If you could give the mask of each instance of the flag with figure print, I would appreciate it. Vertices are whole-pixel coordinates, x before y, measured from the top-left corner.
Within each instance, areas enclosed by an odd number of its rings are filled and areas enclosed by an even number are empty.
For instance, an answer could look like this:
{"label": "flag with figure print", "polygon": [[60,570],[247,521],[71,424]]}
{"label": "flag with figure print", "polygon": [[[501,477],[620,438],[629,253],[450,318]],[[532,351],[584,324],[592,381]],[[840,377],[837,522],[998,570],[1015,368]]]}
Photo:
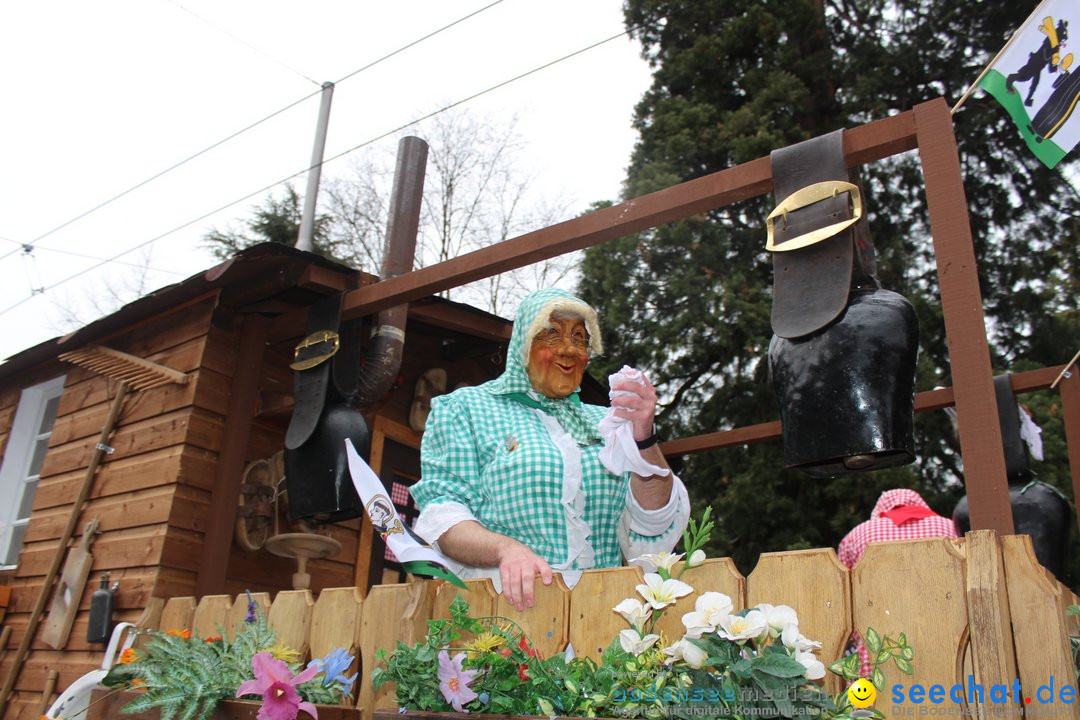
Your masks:
{"label": "flag with figure print", "polygon": [[447,567],[446,558],[403,523],[398,512],[377,475],[360,456],[349,439],[345,439],[348,466],[354,486],[365,507],[367,514],[375,529],[390,548],[407,573],[443,579],[463,589],[469,589],[462,580]]}
{"label": "flag with figure print", "polygon": [[1069,51],[1069,33],[1080,31],[1080,3],[1076,0],[1044,0],[1024,26],[1019,29],[1008,46],[978,84],[1001,103],[1018,127],[1028,146],[1045,165],[1053,169],[1080,140],[1080,111],[1077,107],[1080,96],[1080,71],[1077,54]]}

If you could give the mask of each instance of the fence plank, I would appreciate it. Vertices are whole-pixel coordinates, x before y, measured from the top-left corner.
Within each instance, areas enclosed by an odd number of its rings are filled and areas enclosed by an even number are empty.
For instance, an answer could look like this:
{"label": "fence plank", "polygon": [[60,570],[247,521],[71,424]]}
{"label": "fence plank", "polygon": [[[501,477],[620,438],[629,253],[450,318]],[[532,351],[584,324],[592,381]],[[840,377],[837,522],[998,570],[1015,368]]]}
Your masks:
{"label": "fence plank", "polygon": [[[694,588],[694,592],[677,600],[676,603],[664,609],[653,631],[661,634],[661,643],[665,646],[672,644],[682,638],[685,633],[685,627],[681,620],[683,615],[694,610],[697,597],[706,592],[720,592],[731,598],[735,611],[746,607],[746,581],[739,572],[730,558],[710,558],[701,566],[689,569],[679,578]],[[632,585],[629,594],[624,597],[642,598]],[[679,562],[673,569],[673,576],[678,574],[683,565]],[[614,614],[622,624],[619,629],[627,627],[621,616]],[[612,635],[602,644],[606,645],[612,640]]]}
{"label": "fence plank", "polygon": [[448,619],[450,615],[450,605],[459,594],[468,603],[470,617],[493,616],[498,595],[490,579],[485,578],[465,581],[469,589],[464,591],[449,582],[435,581],[432,617],[436,619]]}
{"label": "fence plank", "polygon": [[531,645],[540,651],[545,658],[563,651],[569,641],[570,591],[562,580],[562,575],[556,572],[553,581],[550,585],[545,585],[538,580],[534,585],[534,607],[518,611],[500,595],[496,599],[494,614],[511,619],[524,631]]}
{"label": "fence plank", "polygon": [[[450,583],[442,581],[434,581],[434,597],[432,615],[433,619],[450,619],[450,605],[459,594],[468,603],[470,616],[476,618],[495,615],[496,602],[498,595],[491,580],[486,578],[465,581],[470,590],[464,591]],[[474,633],[462,632],[459,642],[464,643],[474,639]]]}
{"label": "fence plank", "polygon": [[[359,587],[348,587],[323,589],[315,603],[311,620],[310,643],[310,654],[312,659],[323,657],[340,646],[355,658],[344,674],[348,677],[361,670],[359,650],[363,603],[363,596]],[[356,682],[351,689],[354,699],[360,683]]]}
{"label": "fence plank", "polygon": [[424,638],[427,630],[427,622],[431,617],[434,594],[434,583],[423,581],[413,581],[405,584],[377,585],[372,587],[363,603],[361,626],[361,666],[363,670],[357,707],[363,710],[365,718],[370,718],[375,707],[395,707],[394,684],[388,684],[375,691],[371,688],[370,677],[372,670],[379,666],[374,657],[377,649],[393,650],[399,640],[410,645]]}
{"label": "fence plank", "polygon": [[1045,688],[1052,685],[1051,694],[1056,701],[1063,685],[1076,682],[1068,638],[1068,623],[1060,611],[1059,599],[1062,588],[1039,563],[1034,554],[1029,535],[1010,535],[1001,538],[1017,665],[1024,700],[1029,699],[1043,713],[1060,713],[1066,717],[1077,717],[1080,712],[1075,699],[1070,706],[1059,702],[1038,705],[1039,701],[1048,699]]}
{"label": "fence plank", "polygon": [[279,591],[272,604],[268,614],[268,623],[274,629],[278,643],[300,652],[302,660],[308,658],[310,630],[314,601],[310,590]]}
{"label": "fence plank", "polygon": [[215,636],[220,636],[227,626],[229,613],[232,603],[232,598],[228,595],[207,595],[200,599],[192,619],[191,632],[193,638],[202,639]]}
{"label": "fence plank", "polygon": [[[941,712],[962,713],[961,706],[948,697],[947,689],[960,680],[963,653],[967,634],[965,563],[958,542],[945,537],[922,540],[879,542],[869,544],[863,557],[852,570],[852,611],[855,628],[864,633],[871,627],[881,634],[895,638],[904,632],[915,652],[913,676],[904,675],[891,663],[883,668],[887,687],[902,685],[905,691],[919,683],[924,689],[938,684],[946,689],[944,703],[934,706]],[[906,702],[896,704],[912,708],[915,714],[914,706]]]}
{"label": "fence plank", "polygon": [[[1005,581],[1005,572],[1000,543],[996,532],[989,530],[969,531],[964,538],[967,561],[967,599],[971,641],[970,662],[973,667],[965,666],[964,680],[966,685],[967,675],[973,672],[975,681],[985,687],[997,684],[1008,685],[1017,677],[1016,660],[1011,635],[1010,605]],[[1011,713],[1019,715],[1021,705],[1008,702]]]}
{"label": "fence plank", "polygon": [[[777,553],[764,553],[747,579],[747,606],[753,606],[762,603],[777,605],[785,604],[793,608],[798,616],[800,631],[808,638],[821,642],[822,646],[815,654],[826,666],[843,655],[852,627],[851,588],[850,572],[838,559],[834,550],[829,548]],[[831,694],[841,691],[841,677],[827,672],[825,685]]]}
{"label": "fence plank", "polygon": [[180,630],[191,628],[193,619],[197,604],[195,597],[174,597],[167,600],[161,615],[159,629],[163,632],[174,629]]}
{"label": "fence plank", "polygon": [[604,649],[621,630],[627,627],[625,620],[611,609],[627,597],[637,597],[635,586],[643,582],[643,573],[640,567],[620,567],[585,572],[571,594],[569,614],[569,641],[578,657],[589,656],[598,662]]}
{"label": "fence plank", "polygon": [[[237,595],[230,608],[226,621],[226,630],[231,641],[235,639],[237,629],[247,620],[249,609],[249,600],[248,593],[242,593]],[[256,611],[261,612],[263,616],[268,616],[271,605],[270,593],[262,592],[251,593],[250,601],[254,602]]]}

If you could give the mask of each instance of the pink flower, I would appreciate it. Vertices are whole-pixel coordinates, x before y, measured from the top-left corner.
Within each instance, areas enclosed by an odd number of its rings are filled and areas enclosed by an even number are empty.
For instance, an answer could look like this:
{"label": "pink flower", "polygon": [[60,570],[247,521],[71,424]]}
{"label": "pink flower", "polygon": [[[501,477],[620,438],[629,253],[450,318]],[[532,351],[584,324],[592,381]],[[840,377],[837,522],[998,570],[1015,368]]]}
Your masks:
{"label": "pink flower", "polygon": [[252,657],[252,665],[255,679],[241,683],[236,692],[236,697],[247,695],[262,695],[263,701],[257,716],[257,720],[296,720],[299,711],[303,710],[317,720],[317,712],[313,703],[303,702],[295,686],[313,678],[319,671],[319,667],[310,667],[295,676],[291,676],[291,671],[285,662],[274,659],[270,652],[259,652]]}
{"label": "pink flower", "polygon": [[439,654],[438,678],[440,682],[440,689],[446,701],[450,703],[457,712],[467,712],[462,705],[479,697],[469,686],[477,674],[477,670],[466,670],[462,668],[462,663],[465,658],[465,652],[460,652],[451,660],[447,652],[443,649]]}

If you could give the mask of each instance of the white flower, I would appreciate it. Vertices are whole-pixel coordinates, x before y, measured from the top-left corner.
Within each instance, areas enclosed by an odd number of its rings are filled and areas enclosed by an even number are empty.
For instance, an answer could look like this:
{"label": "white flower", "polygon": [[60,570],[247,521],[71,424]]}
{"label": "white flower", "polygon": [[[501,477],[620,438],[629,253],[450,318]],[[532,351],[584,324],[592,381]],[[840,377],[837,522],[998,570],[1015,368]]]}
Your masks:
{"label": "white flower", "polygon": [[687,584],[675,579],[664,580],[657,573],[645,573],[644,578],[646,583],[635,586],[637,590],[651,607],[655,609],[661,609],[674,602],[679,598],[692,592],[693,588]]}
{"label": "white flower", "polygon": [[769,627],[771,636],[776,637],[780,635],[788,625],[793,625],[798,626],[798,619],[795,610],[789,606],[785,605],[774,606],[767,603],[760,603],[755,607],[764,614],[766,618],[766,622]]}
{"label": "white flower", "polygon": [[669,656],[665,663],[669,665],[679,660],[683,660],[691,667],[697,669],[703,667],[708,657],[707,653],[685,637],[673,645],[663,649],[664,653]]}
{"label": "white flower", "polygon": [[639,634],[643,631],[645,622],[649,619],[652,613],[652,607],[647,605],[643,605],[639,600],[631,598],[626,598],[613,608],[613,610],[623,616],[629,624],[637,630]]}
{"label": "white flower", "polygon": [[730,614],[733,608],[733,603],[727,595],[717,592],[706,592],[697,598],[694,611],[684,614],[682,620],[683,624],[687,628],[686,635],[693,638],[699,638],[702,634],[714,632],[723,618]]}
{"label": "white flower", "polygon": [[797,651],[804,652],[814,649],[819,649],[823,646],[821,642],[810,640],[800,633],[797,625],[792,624],[785,627],[781,634],[781,640],[784,646]]}
{"label": "white flower", "polygon": [[702,565],[706,558],[706,554],[703,550],[699,549],[693,552],[687,561],[687,567],[696,567]]}
{"label": "white flower", "polygon": [[675,563],[682,559],[683,554],[674,554],[666,552],[652,554],[645,554],[629,560],[631,564],[638,564],[647,572],[653,572],[662,569],[670,575],[671,570]]}
{"label": "white flower", "polygon": [[731,615],[721,619],[717,632],[720,636],[735,641],[746,640],[759,637],[767,629],[766,616],[759,610],[755,609],[749,611],[745,616]]}
{"label": "white flower", "polygon": [[815,657],[812,652],[797,651],[795,657],[796,661],[803,665],[806,669],[806,677],[811,680],[822,679],[825,675],[825,668],[822,662]]}
{"label": "white flower", "polygon": [[625,651],[636,656],[640,654],[649,648],[659,640],[659,635],[651,633],[643,637],[635,630],[625,629],[620,631],[619,638],[620,644]]}

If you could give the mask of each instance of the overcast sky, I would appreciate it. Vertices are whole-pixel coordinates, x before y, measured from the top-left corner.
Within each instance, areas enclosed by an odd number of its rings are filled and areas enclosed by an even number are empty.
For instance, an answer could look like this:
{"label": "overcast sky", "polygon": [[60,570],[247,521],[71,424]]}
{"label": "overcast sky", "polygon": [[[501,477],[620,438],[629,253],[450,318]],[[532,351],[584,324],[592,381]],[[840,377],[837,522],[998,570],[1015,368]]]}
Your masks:
{"label": "overcast sky", "polygon": [[[0,3],[0,76],[5,99],[0,132],[0,359],[72,329],[66,314],[96,320],[91,298],[117,294],[130,301],[143,264],[151,268],[143,280],[146,292],[184,278],[217,263],[199,244],[209,228],[237,226],[264,197],[264,192],[215,213],[220,208],[305,169],[310,160],[321,82],[341,80],[373,61],[486,6],[493,0],[304,0],[37,0]],[[501,0],[469,19],[335,86],[325,157],[338,155],[433,111],[621,32],[621,0]],[[651,79],[635,42],[623,36],[469,102],[465,108],[495,118],[516,118],[536,198],[561,196],[571,218],[594,200],[616,199],[635,136],[630,124],[632,109]],[[311,93],[315,95],[253,129],[76,221],[66,222]],[[325,165],[323,179],[347,173],[349,154]],[[398,140],[394,135],[371,143],[392,153]],[[303,174],[291,182],[302,193],[306,182]]]}

